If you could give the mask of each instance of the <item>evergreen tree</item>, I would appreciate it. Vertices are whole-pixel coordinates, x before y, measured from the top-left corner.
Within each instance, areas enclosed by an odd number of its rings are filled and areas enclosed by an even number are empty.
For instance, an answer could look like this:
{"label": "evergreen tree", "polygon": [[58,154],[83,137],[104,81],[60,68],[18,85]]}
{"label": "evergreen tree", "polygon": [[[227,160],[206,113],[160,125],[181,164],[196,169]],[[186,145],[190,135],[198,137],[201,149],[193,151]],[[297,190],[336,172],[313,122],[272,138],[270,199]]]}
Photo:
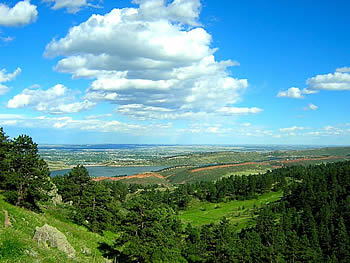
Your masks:
{"label": "evergreen tree", "polygon": [[347,232],[346,226],[345,225],[342,216],[339,220],[338,225],[336,229],[336,233],[335,237],[334,248],[336,252],[336,255],[340,263],[341,262],[350,262],[350,241],[349,236]]}
{"label": "evergreen tree", "polygon": [[37,145],[29,136],[22,135],[9,142],[9,151],[6,156],[9,166],[7,174],[4,179],[3,185],[6,191],[5,195],[9,201],[19,206],[34,209],[38,209],[37,202],[48,198],[47,192],[52,188],[52,185],[50,179],[48,167],[44,160],[39,157]]}
{"label": "evergreen tree", "polygon": [[4,188],[4,184],[6,176],[8,172],[8,163],[7,156],[9,148],[9,143],[8,138],[1,127],[0,128],[0,189],[3,188]]}

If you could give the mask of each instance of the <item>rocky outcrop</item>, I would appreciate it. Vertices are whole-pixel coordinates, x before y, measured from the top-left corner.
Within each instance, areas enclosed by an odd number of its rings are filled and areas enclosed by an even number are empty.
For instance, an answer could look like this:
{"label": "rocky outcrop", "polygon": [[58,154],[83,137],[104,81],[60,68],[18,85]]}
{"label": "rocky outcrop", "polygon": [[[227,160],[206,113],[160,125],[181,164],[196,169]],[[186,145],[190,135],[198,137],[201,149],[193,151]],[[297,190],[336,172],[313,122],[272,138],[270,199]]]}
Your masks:
{"label": "rocky outcrop", "polygon": [[4,226],[5,228],[12,227],[12,225],[9,217],[8,212],[7,210],[4,210]]}
{"label": "rocky outcrop", "polygon": [[52,188],[51,191],[48,192],[48,195],[50,199],[54,206],[55,205],[64,203],[62,201],[62,196],[58,194],[58,190],[55,184],[52,184]]}
{"label": "rocky outcrop", "polygon": [[44,246],[45,248],[50,247],[55,247],[59,250],[67,254],[68,257],[75,257],[75,253],[76,253],[74,249],[67,240],[66,236],[61,232],[54,227],[53,227],[46,224],[44,226],[40,227],[36,227],[35,232],[33,239]]}

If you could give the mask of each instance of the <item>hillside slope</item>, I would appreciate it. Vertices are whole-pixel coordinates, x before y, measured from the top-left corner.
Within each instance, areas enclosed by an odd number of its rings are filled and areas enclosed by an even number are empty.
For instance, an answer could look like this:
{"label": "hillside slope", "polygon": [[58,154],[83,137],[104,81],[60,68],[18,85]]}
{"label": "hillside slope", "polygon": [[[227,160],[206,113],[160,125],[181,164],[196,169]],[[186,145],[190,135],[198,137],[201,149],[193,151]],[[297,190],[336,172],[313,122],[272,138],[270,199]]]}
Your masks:
{"label": "hillside slope", "polygon": [[[53,262],[106,262],[98,248],[100,243],[109,243],[113,242],[114,236],[108,232],[104,237],[89,231],[82,227],[69,222],[65,222],[58,219],[60,213],[59,208],[49,210],[40,214],[8,204],[0,194],[0,262]],[[35,228],[43,226],[45,223],[56,228],[66,236],[68,241],[76,251],[76,257],[73,259],[68,258],[64,253],[54,248],[44,248],[35,241],[33,239]],[[4,214],[3,210],[7,210],[11,220],[12,227],[4,229]]]}

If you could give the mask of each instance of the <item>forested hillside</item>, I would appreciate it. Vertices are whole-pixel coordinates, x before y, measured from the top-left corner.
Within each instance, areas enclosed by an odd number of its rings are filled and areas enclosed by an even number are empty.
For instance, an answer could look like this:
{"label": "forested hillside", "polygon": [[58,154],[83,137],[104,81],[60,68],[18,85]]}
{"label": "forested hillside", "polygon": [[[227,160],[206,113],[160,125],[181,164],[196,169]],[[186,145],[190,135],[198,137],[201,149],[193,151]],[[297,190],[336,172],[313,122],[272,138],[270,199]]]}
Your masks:
{"label": "forested hillside", "polygon": [[[309,166],[292,166],[276,169],[262,174],[231,176],[220,179],[214,182],[200,182],[165,188],[155,185],[125,184],[119,181],[93,181],[84,166],[78,166],[66,175],[57,176],[50,180],[47,167],[38,154],[36,146],[28,136],[21,136],[9,141],[1,129],[0,162],[1,167],[0,182],[1,193],[8,202],[44,214],[50,215],[63,222],[74,223],[102,236],[108,233],[115,233],[113,243],[103,241],[95,245],[104,256],[119,262],[350,262],[350,161]],[[181,220],[181,214],[202,204],[215,204],[215,208],[236,202],[257,201],[269,194],[283,192],[283,197],[272,202],[265,202],[263,206],[241,207],[240,209],[249,215],[249,224],[237,224],[232,217],[224,217],[217,221],[196,226],[190,222]],[[63,200],[62,204],[51,205],[48,191],[55,185]],[[11,260],[11,248],[0,248],[0,260]],[[21,250],[15,250],[17,259],[26,256]],[[4,239],[0,238],[0,242],[4,245]]]}

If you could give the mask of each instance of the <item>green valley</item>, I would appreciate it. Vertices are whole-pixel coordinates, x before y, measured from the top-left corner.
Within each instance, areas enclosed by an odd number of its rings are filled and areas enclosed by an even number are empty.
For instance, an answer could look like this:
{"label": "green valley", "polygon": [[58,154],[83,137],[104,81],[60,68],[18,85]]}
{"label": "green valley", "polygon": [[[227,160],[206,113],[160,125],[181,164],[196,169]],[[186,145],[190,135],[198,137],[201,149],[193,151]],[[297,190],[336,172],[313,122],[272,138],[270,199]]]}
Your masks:
{"label": "green valley", "polygon": [[157,171],[142,172],[133,175],[91,177],[85,166],[76,164],[64,174],[51,177],[48,165],[59,168],[69,164],[61,160],[43,161],[37,146],[29,136],[22,135],[10,140],[1,129],[0,138],[0,211],[0,261],[5,262],[222,262],[346,262],[350,259],[349,217],[350,197],[350,173],[349,148],[332,148],[295,151],[236,152],[201,152],[159,157],[158,161],[147,161],[153,164],[174,165]]}

